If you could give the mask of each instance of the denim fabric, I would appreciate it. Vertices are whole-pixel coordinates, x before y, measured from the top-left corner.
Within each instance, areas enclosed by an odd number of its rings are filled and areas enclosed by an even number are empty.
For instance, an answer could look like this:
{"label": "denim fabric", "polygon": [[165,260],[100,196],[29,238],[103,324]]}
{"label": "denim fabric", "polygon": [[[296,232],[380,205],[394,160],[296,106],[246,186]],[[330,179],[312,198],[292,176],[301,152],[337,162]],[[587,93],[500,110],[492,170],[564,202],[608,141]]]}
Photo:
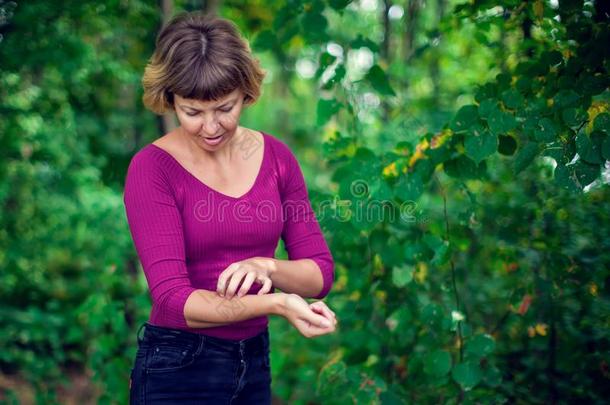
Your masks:
{"label": "denim fabric", "polygon": [[[130,404],[271,404],[271,382],[268,328],[255,337],[236,341],[203,335],[181,330],[156,326],[146,322],[141,325],[137,335],[138,347],[130,377]],[[144,331],[142,338],[139,334],[143,327]]]}

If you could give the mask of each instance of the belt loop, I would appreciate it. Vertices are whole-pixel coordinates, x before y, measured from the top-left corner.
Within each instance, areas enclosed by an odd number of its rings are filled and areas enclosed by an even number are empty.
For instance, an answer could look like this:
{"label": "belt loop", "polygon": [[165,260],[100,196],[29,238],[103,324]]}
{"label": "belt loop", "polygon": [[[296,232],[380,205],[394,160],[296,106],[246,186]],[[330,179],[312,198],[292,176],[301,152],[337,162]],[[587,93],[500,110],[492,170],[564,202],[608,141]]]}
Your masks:
{"label": "belt loop", "polygon": [[201,334],[199,334],[198,339],[199,337],[199,342],[196,353],[197,356],[205,349],[206,343],[205,335]]}
{"label": "belt loop", "polygon": [[145,322],[141,324],[136,334],[137,339],[138,343],[141,343],[143,340],[143,338],[140,338],[140,332],[142,329],[146,324],[146,322]]}

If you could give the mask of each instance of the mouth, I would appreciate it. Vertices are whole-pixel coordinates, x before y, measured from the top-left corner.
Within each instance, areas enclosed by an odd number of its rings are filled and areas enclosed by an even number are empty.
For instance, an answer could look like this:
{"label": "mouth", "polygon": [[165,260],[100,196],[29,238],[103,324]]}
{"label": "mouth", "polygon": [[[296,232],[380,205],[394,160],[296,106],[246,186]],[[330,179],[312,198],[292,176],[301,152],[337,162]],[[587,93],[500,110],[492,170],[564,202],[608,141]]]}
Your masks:
{"label": "mouth", "polygon": [[214,145],[219,144],[222,140],[224,136],[224,135],[225,134],[214,137],[208,137],[200,136],[203,140],[205,142],[210,145]]}

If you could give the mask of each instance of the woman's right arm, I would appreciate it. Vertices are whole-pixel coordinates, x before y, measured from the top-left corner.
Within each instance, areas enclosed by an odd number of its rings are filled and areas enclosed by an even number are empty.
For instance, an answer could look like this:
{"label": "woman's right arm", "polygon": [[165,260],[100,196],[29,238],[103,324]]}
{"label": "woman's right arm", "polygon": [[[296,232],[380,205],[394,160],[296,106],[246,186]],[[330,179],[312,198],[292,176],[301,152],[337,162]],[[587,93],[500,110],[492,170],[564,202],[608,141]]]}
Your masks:
{"label": "woman's right arm", "polygon": [[285,293],[275,293],[258,295],[254,294],[248,294],[242,297],[235,296],[229,299],[222,297],[215,291],[211,291],[200,289],[193,292],[186,301],[184,309],[184,315],[189,327],[194,328],[203,328],[227,324],[265,315],[283,315],[284,301]]}

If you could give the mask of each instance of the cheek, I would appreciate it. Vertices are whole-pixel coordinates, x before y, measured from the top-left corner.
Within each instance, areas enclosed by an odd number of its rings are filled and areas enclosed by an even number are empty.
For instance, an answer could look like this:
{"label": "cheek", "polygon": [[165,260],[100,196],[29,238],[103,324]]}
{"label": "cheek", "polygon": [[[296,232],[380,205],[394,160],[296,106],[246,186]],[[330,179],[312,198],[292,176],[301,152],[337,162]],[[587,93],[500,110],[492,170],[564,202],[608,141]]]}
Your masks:
{"label": "cheek", "polygon": [[227,114],[220,116],[219,121],[222,126],[226,128],[230,128],[235,127],[238,125],[239,117],[239,113],[234,113],[236,114]]}
{"label": "cheek", "polygon": [[198,132],[200,127],[201,127],[201,122],[197,119],[196,119],[189,117],[181,117],[179,120],[180,124],[183,128],[185,131],[194,133]]}

